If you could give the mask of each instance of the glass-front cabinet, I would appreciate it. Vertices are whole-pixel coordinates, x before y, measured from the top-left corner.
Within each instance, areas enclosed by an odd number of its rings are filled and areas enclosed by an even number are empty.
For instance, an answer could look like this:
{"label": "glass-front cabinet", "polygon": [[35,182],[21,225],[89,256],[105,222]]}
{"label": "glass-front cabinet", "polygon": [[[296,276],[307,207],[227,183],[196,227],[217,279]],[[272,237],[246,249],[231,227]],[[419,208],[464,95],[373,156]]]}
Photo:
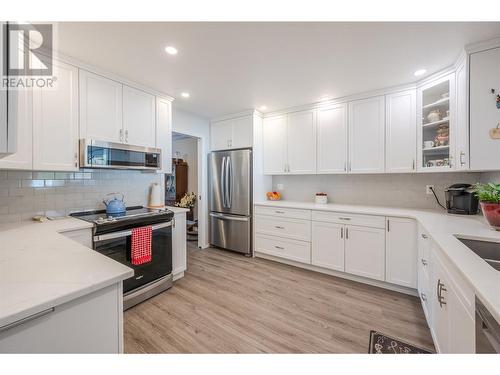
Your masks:
{"label": "glass-front cabinet", "polygon": [[418,89],[418,118],[417,125],[418,142],[417,146],[418,154],[418,166],[420,171],[444,171],[454,169],[454,144],[455,108],[455,74],[450,74],[427,83]]}

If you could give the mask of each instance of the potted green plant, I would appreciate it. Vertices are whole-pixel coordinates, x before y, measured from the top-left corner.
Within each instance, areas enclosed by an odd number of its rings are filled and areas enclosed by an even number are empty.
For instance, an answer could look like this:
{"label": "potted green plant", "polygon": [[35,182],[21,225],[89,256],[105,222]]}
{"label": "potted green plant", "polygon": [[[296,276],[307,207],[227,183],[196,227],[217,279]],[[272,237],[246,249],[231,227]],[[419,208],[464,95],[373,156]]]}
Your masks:
{"label": "potted green plant", "polygon": [[479,183],[474,186],[476,196],[477,196],[480,202],[481,209],[487,221],[493,229],[500,230],[500,184],[491,183],[483,184]]}

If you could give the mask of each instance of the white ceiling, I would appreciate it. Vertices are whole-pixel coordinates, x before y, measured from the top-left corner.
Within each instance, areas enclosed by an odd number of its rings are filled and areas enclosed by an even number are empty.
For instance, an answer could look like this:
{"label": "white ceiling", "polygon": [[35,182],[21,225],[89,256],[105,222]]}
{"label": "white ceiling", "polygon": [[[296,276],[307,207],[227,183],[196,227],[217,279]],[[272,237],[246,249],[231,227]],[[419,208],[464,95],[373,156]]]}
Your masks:
{"label": "white ceiling", "polygon": [[[167,23],[122,23],[60,23],[58,29],[58,48],[64,53],[176,97],[174,105],[208,118],[266,105],[270,111],[318,101],[321,96],[338,97],[415,81],[414,71],[425,67],[430,74],[448,66],[457,58],[465,44],[489,39],[500,36],[500,23]],[[176,57],[168,55],[163,51],[166,45],[174,45],[180,51]],[[187,100],[179,96],[182,91],[188,91],[192,96]]]}

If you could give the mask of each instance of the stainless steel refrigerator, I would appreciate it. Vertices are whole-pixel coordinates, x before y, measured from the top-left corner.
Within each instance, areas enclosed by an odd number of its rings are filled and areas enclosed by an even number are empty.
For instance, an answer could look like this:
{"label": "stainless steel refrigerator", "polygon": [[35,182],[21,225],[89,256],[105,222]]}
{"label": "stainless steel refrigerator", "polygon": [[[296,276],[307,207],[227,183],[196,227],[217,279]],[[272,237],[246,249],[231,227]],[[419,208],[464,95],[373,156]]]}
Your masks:
{"label": "stainless steel refrigerator", "polygon": [[252,214],[252,150],[247,149],[240,150],[214,151],[209,156],[209,178],[210,200],[210,243],[215,246],[234,251],[250,256],[252,252],[251,236]]}

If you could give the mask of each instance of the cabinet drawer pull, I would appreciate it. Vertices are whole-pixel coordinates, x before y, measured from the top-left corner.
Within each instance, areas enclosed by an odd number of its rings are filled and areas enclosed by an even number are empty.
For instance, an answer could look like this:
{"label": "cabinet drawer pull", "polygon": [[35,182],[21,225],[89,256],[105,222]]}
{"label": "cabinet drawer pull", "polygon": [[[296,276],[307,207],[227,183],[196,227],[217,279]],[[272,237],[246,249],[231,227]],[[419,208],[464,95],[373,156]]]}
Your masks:
{"label": "cabinet drawer pull", "polygon": [[278,246],[277,245],[273,247],[275,247],[275,248],[280,250],[284,250],[284,247]]}
{"label": "cabinet drawer pull", "polygon": [[424,259],[422,257],[421,261],[422,265],[427,266],[428,262]]}
{"label": "cabinet drawer pull", "polygon": [[350,221],[351,219],[352,218],[343,217],[339,217],[340,220]]}
{"label": "cabinet drawer pull", "polygon": [[285,212],[283,211],[275,211],[276,214],[285,214]]}
{"label": "cabinet drawer pull", "polygon": [[286,229],[284,227],[280,226],[275,226],[276,229]]}
{"label": "cabinet drawer pull", "polygon": [[421,236],[423,239],[428,239],[428,236],[426,234],[422,233]]}
{"label": "cabinet drawer pull", "polygon": [[24,318],[6,325],[0,327],[0,332],[2,332],[15,327],[21,325],[30,321],[46,315],[55,311],[55,307],[51,307],[51,308],[44,310]]}

